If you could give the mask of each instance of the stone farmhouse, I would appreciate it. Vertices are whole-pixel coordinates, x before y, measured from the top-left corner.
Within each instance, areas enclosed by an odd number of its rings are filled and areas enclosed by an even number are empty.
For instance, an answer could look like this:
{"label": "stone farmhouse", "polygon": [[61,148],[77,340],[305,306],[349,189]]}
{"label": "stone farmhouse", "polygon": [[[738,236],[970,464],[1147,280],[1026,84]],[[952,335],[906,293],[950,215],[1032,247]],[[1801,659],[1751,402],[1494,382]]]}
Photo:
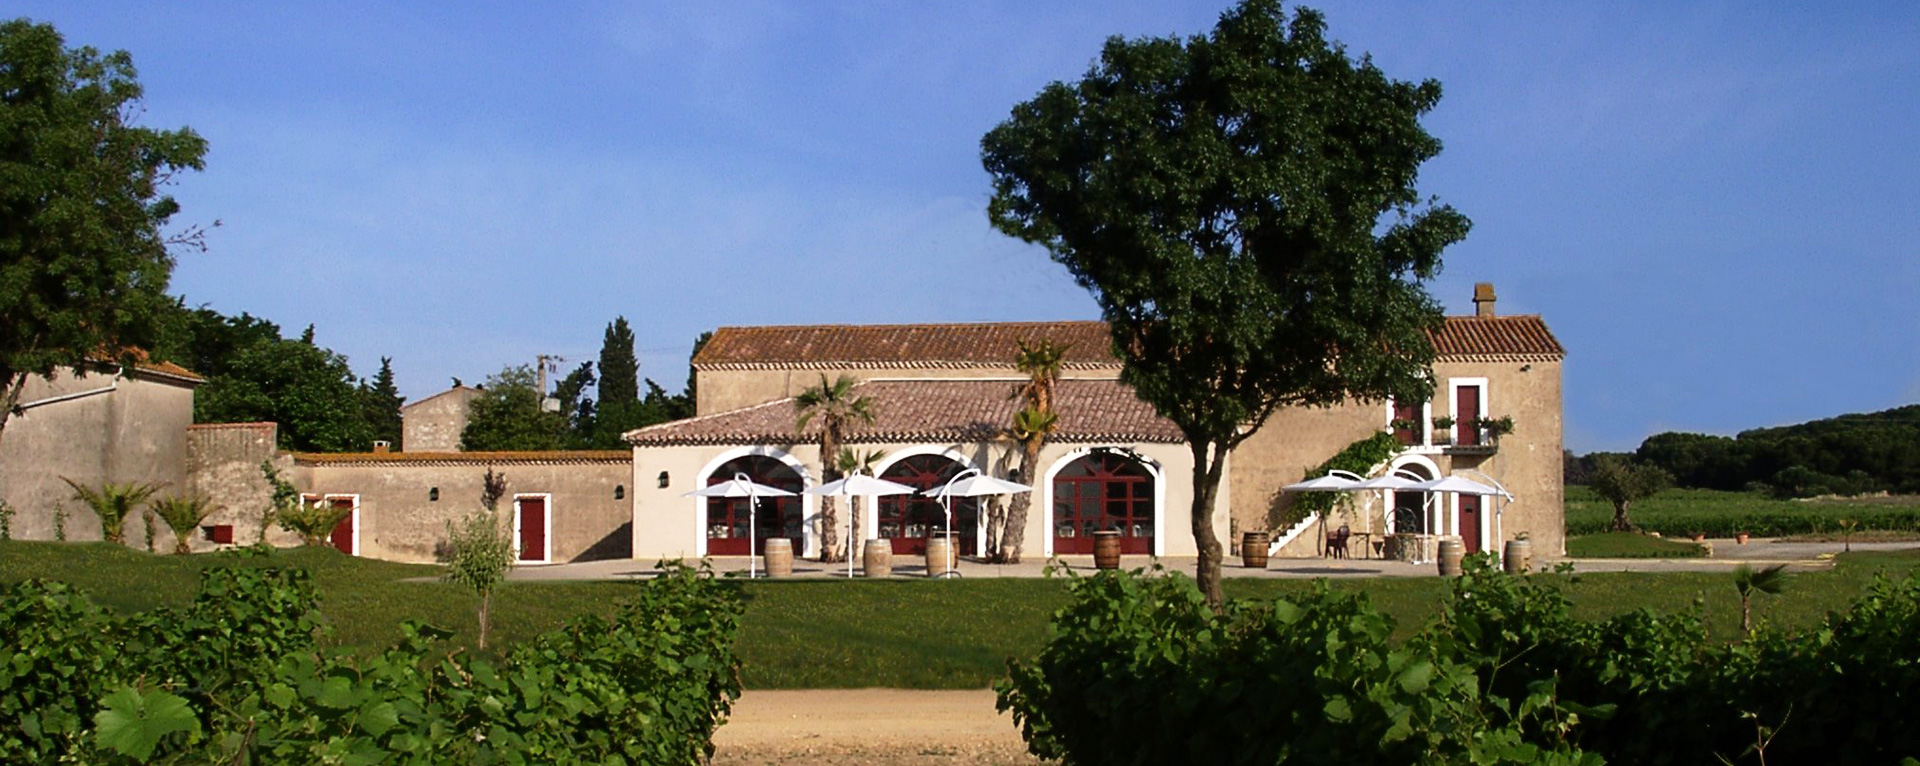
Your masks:
{"label": "stone farmhouse", "polygon": [[[738,557],[772,537],[788,537],[803,555],[818,556],[823,532],[818,497],[760,498],[751,513],[746,500],[692,498],[688,492],[739,475],[796,492],[819,483],[818,423],[799,429],[793,399],[805,389],[846,374],[875,405],[876,420],[851,427],[847,446],[881,453],[874,473],[889,480],[929,489],[968,469],[1035,486],[1024,539],[1027,556],[1088,555],[1094,530],[1119,530],[1124,553],[1187,557],[1195,551],[1187,520],[1192,498],[1191,454],[1179,431],[1121,384],[1105,326],[1098,322],[720,327],[694,359],[697,416],[628,432],[626,451],[488,453],[457,450],[472,389],[459,387],[405,406],[403,452],[380,445],[365,454],[290,454],[276,451],[274,424],[190,425],[192,374],[159,366],[122,373],[116,391],[55,401],[84,387],[64,378],[28,393],[35,405],[0,439],[0,496],[33,520],[15,527],[17,537],[50,538],[48,514],[68,496],[54,474],[85,480],[162,480],[210,495],[222,507],[199,536],[199,549],[259,540],[268,487],[258,465],[270,460],[304,493],[351,509],[332,541],[350,554],[405,561],[431,561],[444,543],[446,524],[477,509],[482,477],[489,469],[505,475],[520,559],[531,564],[606,558]],[[1546,557],[1563,553],[1561,375],[1564,350],[1538,315],[1497,315],[1491,285],[1476,286],[1474,315],[1450,317],[1436,334],[1435,396],[1427,402],[1353,402],[1339,407],[1283,410],[1233,453],[1213,514],[1229,545],[1245,530],[1271,530],[1278,555],[1316,556],[1321,529],[1347,525],[1366,545],[1388,531],[1460,536],[1468,551],[1491,550],[1524,533]],[[1375,471],[1435,479],[1461,472],[1505,486],[1513,501],[1448,494],[1375,493],[1324,520],[1289,516],[1296,494],[1282,490],[1349,444],[1385,430],[1404,446]],[[1015,409],[1017,343],[1043,339],[1069,346],[1055,405],[1061,419],[1031,476],[1020,474],[1018,447],[1003,435]],[[914,554],[949,521],[946,505],[909,495],[840,505],[838,539],[891,539],[897,554]],[[955,501],[950,521],[964,556],[982,550],[984,501]],[[1511,417],[1513,432],[1497,438],[1471,425],[1476,417]],[[69,537],[88,540],[71,513]],[[291,543],[281,531],[266,530],[268,542]]]}

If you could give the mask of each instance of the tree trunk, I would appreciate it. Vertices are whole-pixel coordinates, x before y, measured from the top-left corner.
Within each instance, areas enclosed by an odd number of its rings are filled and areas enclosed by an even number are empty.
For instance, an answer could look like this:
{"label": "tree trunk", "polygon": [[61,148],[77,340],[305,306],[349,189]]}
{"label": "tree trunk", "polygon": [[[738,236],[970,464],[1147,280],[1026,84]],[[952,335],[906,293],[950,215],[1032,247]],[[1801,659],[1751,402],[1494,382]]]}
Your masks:
{"label": "tree trunk", "polygon": [[985,528],[985,554],[992,562],[1003,562],[1002,540],[1006,519],[1006,509],[997,499],[989,499],[986,503],[984,524]]}
{"label": "tree trunk", "polygon": [[1742,593],[1741,598],[1741,608],[1742,622],[1741,629],[1743,638],[1749,637],[1751,630],[1750,595]]}
{"label": "tree trunk", "polygon": [[22,372],[11,372],[0,368],[0,377],[5,380],[4,394],[0,396],[0,436],[3,436],[5,426],[17,405],[24,388],[28,373]]}
{"label": "tree trunk", "polygon": [[[822,496],[821,509],[821,547],[819,561],[824,562],[836,562],[840,560],[836,554],[839,541],[837,531],[837,504],[834,496]],[[821,452],[822,482],[829,482],[839,478],[834,462],[837,458],[840,444],[837,425],[831,422],[823,423],[823,431],[820,448]]]}
{"label": "tree trunk", "polygon": [[491,590],[481,593],[481,601],[478,612],[478,649],[486,649],[487,641],[490,625],[490,612]]}
{"label": "tree trunk", "polygon": [[1022,478],[1034,489],[1029,492],[1016,494],[1012,500],[1007,515],[1001,542],[1002,560],[1006,563],[1020,563],[1023,551],[1024,533],[1033,493],[1039,491],[1037,472],[1040,451],[1044,443],[1044,438],[1036,437],[1023,443]]}
{"label": "tree trunk", "polygon": [[174,552],[177,555],[187,555],[191,554],[191,548],[189,544],[187,535],[176,535],[176,546]]}
{"label": "tree trunk", "polygon": [[1611,530],[1617,532],[1632,532],[1635,528],[1628,516],[1628,509],[1629,501],[1615,502],[1615,514],[1611,524]]}
{"label": "tree trunk", "polygon": [[1227,450],[1218,448],[1209,460],[1209,443],[1193,443],[1191,447],[1194,461],[1193,474],[1194,493],[1191,514],[1192,529],[1198,553],[1195,580],[1211,607],[1217,612],[1223,611],[1224,599],[1221,585],[1223,549],[1215,533],[1211,516],[1221,476],[1221,470]]}

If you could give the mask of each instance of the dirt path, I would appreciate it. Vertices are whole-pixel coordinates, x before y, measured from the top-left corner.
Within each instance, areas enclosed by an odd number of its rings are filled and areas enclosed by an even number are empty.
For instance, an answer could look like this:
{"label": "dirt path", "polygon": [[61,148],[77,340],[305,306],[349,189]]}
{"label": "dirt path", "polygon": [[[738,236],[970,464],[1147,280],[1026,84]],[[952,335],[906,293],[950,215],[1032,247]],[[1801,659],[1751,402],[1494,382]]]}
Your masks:
{"label": "dirt path", "polygon": [[840,690],[745,691],[726,724],[715,734],[715,766],[778,764],[782,766],[825,766],[829,764],[856,764],[876,766],[1033,766],[1042,763],[1028,754],[1011,717],[996,712],[992,691],[924,691],[881,689]]}

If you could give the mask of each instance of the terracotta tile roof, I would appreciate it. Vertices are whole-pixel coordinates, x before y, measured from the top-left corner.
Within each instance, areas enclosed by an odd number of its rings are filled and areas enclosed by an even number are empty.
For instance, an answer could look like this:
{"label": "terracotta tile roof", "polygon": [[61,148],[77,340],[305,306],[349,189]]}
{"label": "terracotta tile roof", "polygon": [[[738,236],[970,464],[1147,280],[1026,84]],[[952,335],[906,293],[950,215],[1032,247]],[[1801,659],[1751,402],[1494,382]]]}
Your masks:
{"label": "terracotta tile roof", "polygon": [[1061,321],[945,324],[720,327],[692,361],[696,369],[933,368],[999,367],[1011,370],[1018,342],[1048,339],[1069,345],[1064,366],[1071,369],[1118,368],[1119,360],[1111,354],[1111,340],[1103,321]]}
{"label": "terracotta tile roof", "polygon": [[500,465],[614,463],[626,463],[631,461],[631,452],[624,450],[580,450],[576,451],[504,451],[351,453],[294,453],[293,457],[298,465],[354,465],[377,466],[423,465],[471,465],[494,464]]}
{"label": "terracotta tile roof", "polygon": [[[871,380],[856,386],[856,394],[875,399],[876,423],[854,425],[848,432],[848,443],[913,442],[977,442],[998,438],[1019,403],[1009,396],[1017,382],[1010,379],[978,379],[970,380]],[[1061,421],[1051,441],[1063,443],[1180,443],[1184,437],[1172,423],[1161,418],[1125,385],[1113,380],[1061,380],[1054,395]],[[820,427],[816,419],[804,432],[798,429],[792,397],[746,408],[637,429],[624,435],[635,446],[808,443],[817,441]]]}
{"label": "terracotta tile roof", "polygon": [[[1111,352],[1111,340],[1103,321],[1066,321],[956,324],[721,327],[693,360],[694,368],[706,370],[753,369],[868,369],[997,367],[1011,369],[1018,341],[1044,338],[1070,344],[1065,367],[1072,369],[1118,368],[1120,362]],[[1537,314],[1487,317],[1471,316],[1449,317],[1433,338],[1440,359],[1459,361],[1543,361],[1564,358],[1564,350]]]}
{"label": "terracotta tile roof", "polygon": [[[148,352],[139,348],[127,348],[123,358],[130,358],[136,370],[176,379],[185,382],[197,384],[206,382],[204,378],[172,362],[158,362],[152,361]],[[103,348],[98,354],[91,355],[91,359],[102,364],[117,365],[123,357],[118,357]]]}
{"label": "terracotta tile roof", "polygon": [[1563,359],[1566,352],[1538,315],[1507,315],[1490,317],[1472,316],[1448,317],[1442,327],[1432,337],[1439,359],[1453,361],[1553,361]]}

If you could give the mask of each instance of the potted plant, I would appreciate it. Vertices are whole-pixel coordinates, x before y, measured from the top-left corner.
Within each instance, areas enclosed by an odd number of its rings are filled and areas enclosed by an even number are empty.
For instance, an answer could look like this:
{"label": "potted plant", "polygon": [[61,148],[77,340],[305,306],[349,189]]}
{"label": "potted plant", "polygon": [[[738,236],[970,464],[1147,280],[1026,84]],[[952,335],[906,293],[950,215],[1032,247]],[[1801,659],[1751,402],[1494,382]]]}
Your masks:
{"label": "potted plant", "polygon": [[1742,545],[1746,544],[1748,541],[1750,536],[1748,532],[1744,531],[1737,531],[1734,536],[1737,544]]}
{"label": "potted plant", "polygon": [[1514,423],[1511,416],[1503,416],[1496,418],[1479,418],[1474,421],[1474,427],[1486,434],[1489,441],[1497,443],[1500,437],[1511,433],[1514,429]]}
{"label": "potted plant", "polygon": [[1447,444],[1452,442],[1453,429],[1457,421],[1451,416],[1442,415],[1431,419],[1434,430],[1434,444]]}

